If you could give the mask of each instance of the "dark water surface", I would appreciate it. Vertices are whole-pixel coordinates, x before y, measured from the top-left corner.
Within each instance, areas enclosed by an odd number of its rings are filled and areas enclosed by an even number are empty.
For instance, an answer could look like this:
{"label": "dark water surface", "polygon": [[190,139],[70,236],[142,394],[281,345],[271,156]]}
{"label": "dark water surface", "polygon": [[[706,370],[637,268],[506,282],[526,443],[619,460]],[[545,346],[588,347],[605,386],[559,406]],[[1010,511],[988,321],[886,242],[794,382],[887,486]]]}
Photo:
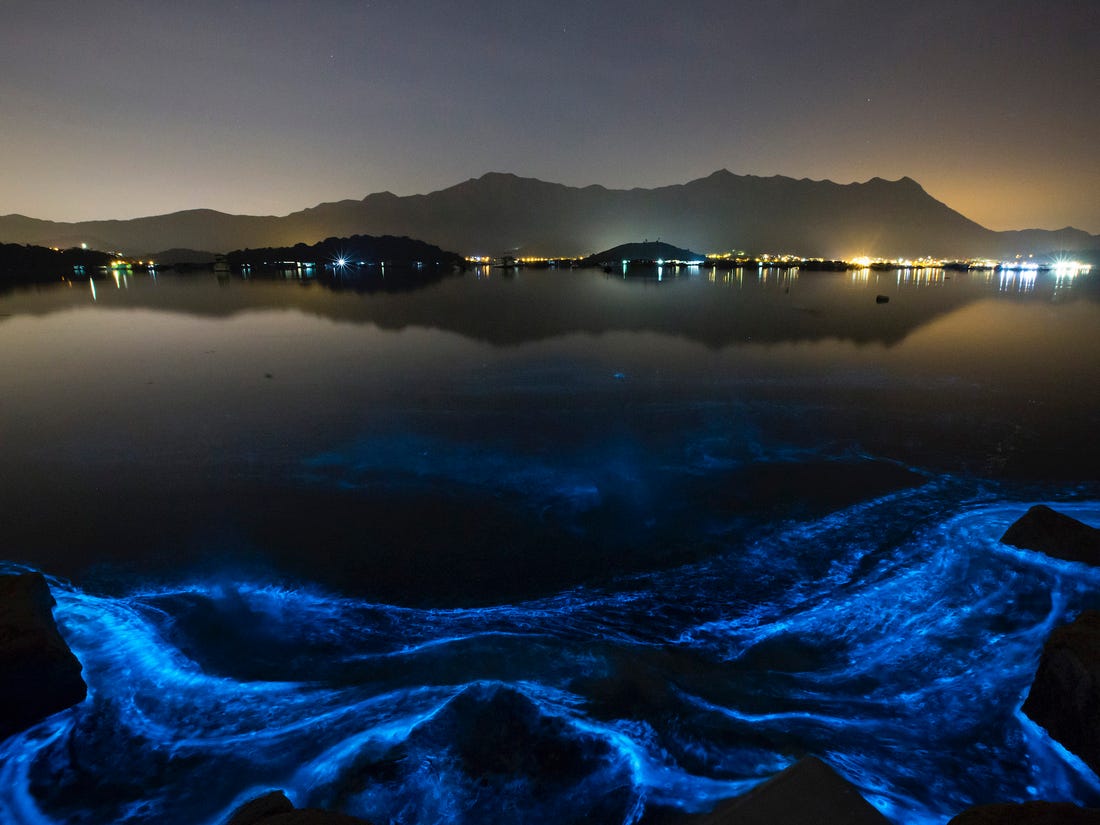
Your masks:
{"label": "dark water surface", "polygon": [[335,290],[313,282],[134,276],[0,294],[0,526],[6,560],[56,576],[57,619],[85,668],[90,700],[0,745],[0,821],[15,823],[208,822],[265,788],[284,788],[298,805],[333,807],[382,822],[643,822],[657,812],[706,810],[811,752],[827,759],[896,823],[941,823],[970,803],[1038,798],[1100,804],[1098,780],[1018,713],[1048,630],[1100,601],[1100,573],[999,545],[1002,530],[1037,500],[1100,525],[1100,282],[1041,275],[664,270],[624,278],[591,271],[498,272],[381,281],[376,275]]}

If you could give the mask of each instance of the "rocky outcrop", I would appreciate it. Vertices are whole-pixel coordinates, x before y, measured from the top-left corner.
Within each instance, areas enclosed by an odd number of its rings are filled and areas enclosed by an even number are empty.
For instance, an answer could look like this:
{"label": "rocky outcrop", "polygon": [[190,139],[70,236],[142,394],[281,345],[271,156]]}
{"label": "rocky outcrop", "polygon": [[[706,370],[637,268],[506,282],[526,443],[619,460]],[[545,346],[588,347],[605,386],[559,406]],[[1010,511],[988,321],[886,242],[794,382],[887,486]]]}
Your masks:
{"label": "rocky outcrop", "polygon": [[[636,800],[630,762],[603,737],[577,727],[569,718],[546,713],[538,703],[519,690],[501,684],[481,683],[469,686],[415,727],[403,742],[379,748],[365,747],[356,762],[343,768],[328,782],[313,784],[310,798],[327,807],[339,808],[360,799],[358,810],[380,821],[389,821],[393,807],[415,809],[421,821],[447,821],[460,809],[470,822],[544,822],[558,824],[624,821]],[[371,809],[371,800],[389,800]]]}
{"label": "rocky outcrop", "polygon": [[1079,807],[1068,803],[1030,802],[1019,804],[993,804],[973,807],[959,814],[950,820],[948,825],[1100,825],[1100,809]]}
{"label": "rocky outcrop", "polygon": [[537,704],[519,691],[496,685],[477,685],[463,691],[427,723],[416,729],[409,737],[410,745],[430,752],[448,749],[465,775],[479,782],[509,782],[517,776],[541,788],[556,789],[578,782],[598,771],[610,756],[611,748],[601,739],[575,731],[565,721],[543,714]]}
{"label": "rocky outcrop", "polygon": [[1020,548],[1039,552],[1060,559],[1100,566],[1100,530],[1043,505],[1037,505],[1030,508],[1025,515],[1012,524],[1001,538],[1001,542]]}
{"label": "rocky outcrop", "polygon": [[366,820],[339,813],[312,809],[295,809],[293,805],[282,791],[272,791],[243,804],[237,808],[224,825],[371,825]]}
{"label": "rocky outcrop", "polygon": [[1045,643],[1036,675],[1023,708],[1024,712],[1064,746],[1083,760],[1095,772],[1100,773],[1100,611],[1086,611],[1070,624],[1055,629]]}
{"label": "rocky outcrop", "polygon": [[669,824],[684,825],[820,825],[825,822],[840,825],[889,825],[889,821],[862,797],[858,789],[820,759],[811,756],[804,758],[742,796],[719,804],[712,813],[669,820]]}
{"label": "rocky outcrop", "polygon": [[277,815],[293,812],[295,808],[283,791],[274,790],[253,799],[238,807],[226,821],[224,825],[254,825]]}
{"label": "rocky outcrop", "polygon": [[0,576],[0,739],[30,727],[51,715],[81,702],[86,698],[87,688],[81,676],[81,666],[61,636],[53,619],[52,608],[55,603],[45,579],[39,572],[16,575]]}

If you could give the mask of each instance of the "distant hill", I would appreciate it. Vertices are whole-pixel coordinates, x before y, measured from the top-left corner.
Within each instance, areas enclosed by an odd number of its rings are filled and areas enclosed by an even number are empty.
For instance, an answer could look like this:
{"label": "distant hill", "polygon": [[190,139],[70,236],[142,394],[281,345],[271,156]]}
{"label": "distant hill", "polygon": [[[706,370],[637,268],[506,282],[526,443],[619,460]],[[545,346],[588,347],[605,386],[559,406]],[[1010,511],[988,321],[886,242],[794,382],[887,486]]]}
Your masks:
{"label": "distant hill", "polygon": [[410,236],[468,255],[582,256],[639,237],[669,237],[705,253],[739,249],[757,253],[792,253],[820,257],[885,256],[1002,257],[1023,253],[1042,254],[1100,248],[1100,237],[1075,229],[993,232],[935,200],[910,178],[847,184],[782,177],[743,176],[724,170],[688,183],[651,189],[612,190],[596,185],[579,188],[494,172],[430,194],[399,197],[387,191],[361,199],[326,203],[282,217],[230,215],[209,210],[194,210],[132,220],[55,223],[14,215],[0,217],[0,241],[65,246],[82,243],[139,256],[161,248],[184,247],[222,252],[245,247],[286,246],[357,234]]}
{"label": "distant hill", "polygon": [[463,263],[460,255],[442,250],[436,246],[406,237],[354,235],[346,238],[328,238],[313,245],[299,244],[289,247],[270,247],[231,251],[227,256],[228,263],[235,266],[246,264],[256,268],[269,267],[285,261],[306,262],[319,265],[338,264],[340,268],[356,268],[369,265],[386,264],[407,267],[411,266],[448,267]]}
{"label": "distant hill", "polygon": [[72,278],[94,273],[111,261],[112,256],[107,253],[77,248],[61,250],[32,245],[0,244],[0,285],[38,281],[55,281],[61,277]]}
{"label": "distant hill", "polygon": [[623,262],[692,261],[701,261],[705,256],[701,254],[666,243],[658,241],[643,241],[623,244],[588,257],[581,262],[586,265],[594,265]]}

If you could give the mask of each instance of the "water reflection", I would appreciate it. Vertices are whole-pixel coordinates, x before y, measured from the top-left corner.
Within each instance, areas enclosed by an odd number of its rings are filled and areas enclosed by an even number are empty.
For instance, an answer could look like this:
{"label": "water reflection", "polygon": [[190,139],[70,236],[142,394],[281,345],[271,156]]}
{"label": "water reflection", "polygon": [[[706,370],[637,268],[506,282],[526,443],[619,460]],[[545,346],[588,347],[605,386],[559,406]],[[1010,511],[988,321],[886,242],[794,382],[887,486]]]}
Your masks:
{"label": "water reflection", "polygon": [[[1011,270],[1002,270],[999,274],[999,291],[1003,293],[1016,293],[1025,294],[1035,291],[1038,275],[1034,270],[1015,271]],[[1056,277],[1055,282],[1055,291],[1058,290],[1059,285]]]}
{"label": "water reflection", "polygon": [[903,284],[918,287],[944,284],[949,278],[945,270],[941,269],[920,268],[916,269],[905,268],[897,271],[897,283],[899,287]]}
{"label": "water reflection", "polygon": [[[680,562],[713,548],[705,532],[714,520],[738,519],[742,526],[838,503],[826,491],[882,489],[826,478],[809,456],[836,462],[853,479],[852,457],[869,456],[908,467],[986,477],[1069,482],[1095,479],[1100,382],[1100,307],[1088,282],[1078,278],[1065,293],[1040,274],[1032,291],[1005,295],[981,276],[916,286],[885,272],[798,275],[728,272],[730,284],[699,275],[660,285],[592,272],[529,272],[507,279],[495,271],[442,279],[418,291],[360,293],[310,282],[132,277],[130,290],[99,290],[98,298],[68,287],[11,292],[0,303],[0,381],[4,388],[1,496],[7,501],[5,534],[26,561],[49,560],[54,572],[76,575],[94,559],[135,563],[255,552],[297,566],[298,550],[321,528],[330,552],[313,574],[356,580],[364,540],[387,565],[365,582],[398,599],[417,577],[420,593],[449,599],[472,552],[495,562],[466,593],[485,600],[515,581],[536,591],[581,580],[595,569]],[[693,489],[693,479],[721,471],[722,506],[704,518],[682,502],[716,494]],[[437,564],[411,568],[402,560],[409,535],[441,548]],[[424,534],[424,501],[444,526],[440,539]],[[317,456],[340,455],[318,487]],[[581,559],[572,565],[554,565],[554,547]]]}
{"label": "water reflection", "polygon": [[[1098,276],[1071,277],[1040,273],[945,273],[941,270],[856,271],[849,273],[802,273],[796,269],[708,269],[636,266],[626,278],[602,275],[597,271],[525,271],[523,275],[482,267],[460,276],[434,270],[394,272],[368,271],[293,273],[292,280],[249,278],[214,279],[205,276],[183,277],[113,276],[120,295],[96,294],[96,281],[90,280],[91,299],[103,308],[147,309],[207,317],[225,317],[247,312],[292,309],[332,320],[374,324],[389,329],[420,327],[444,330],[498,345],[516,345],[579,333],[652,332],[676,336],[717,348],[748,341],[811,341],[829,338],[894,345],[923,326],[970,303],[1000,295],[1027,295],[1037,301],[1096,300],[1100,292]],[[46,314],[82,306],[86,301],[61,286],[14,290],[1,299],[9,316]],[[887,306],[875,306],[875,294],[888,293],[893,301]],[[669,288],[655,292],[644,288],[656,284]],[[935,293],[924,293],[926,286],[937,286]]]}

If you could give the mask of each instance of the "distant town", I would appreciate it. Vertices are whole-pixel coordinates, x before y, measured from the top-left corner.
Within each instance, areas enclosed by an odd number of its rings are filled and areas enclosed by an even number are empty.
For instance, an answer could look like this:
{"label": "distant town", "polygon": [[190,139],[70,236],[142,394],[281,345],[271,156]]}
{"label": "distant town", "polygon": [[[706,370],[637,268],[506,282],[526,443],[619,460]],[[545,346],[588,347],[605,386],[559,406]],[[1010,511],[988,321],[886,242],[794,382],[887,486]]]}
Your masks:
{"label": "distant town", "polygon": [[666,273],[689,274],[695,270],[874,271],[976,271],[1017,273],[1024,277],[1046,271],[1067,278],[1090,273],[1094,264],[1065,255],[1038,256],[1021,254],[1005,260],[984,258],[946,259],[929,256],[914,258],[861,255],[843,259],[807,257],[794,253],[754,253],[738,250],[700,254],[658,241],[627,243],[593,255],[570,254],[558,256],[458,255],[411,238],[353,236],[346,238],[331,238],[313,245],[245,250],[221,254],[174,249],[166,258],[125,256],[118,252],[93,250],[87,244],[67,249],[0,243],[0,279],[9,282],[83,279],[104,275],[171,270],[182,272],[211,271],[220,276],[248,276],[274,273],[304,279],[316,277],[369,277],[372,271],[419,270],[498,270],[600,268],[606,273],[634,274],[655,269],[660,277]]}
{"label": "distant town", "polygon": [[881,271],[912,270],[998,271],[1030,272],[1051,271],[1061,274],[1089,274],[1092,264],[1070,259],[1037,260],[1032,256],[1018,256],[1011,260],[1000,261],[981,258],[958,260],[949,260],[924,257],[915,259],[860,256],[845,260],[803,257],[795,254],[770,254],[750,255],[743,252],[711,253],[695,259],[661,258],[620,259],[595,263],[590,256],[531,257],[509,257],[472,256],[464,258],[469,265],[519,269],[574,268],[582,266],[623,267],[651,266],[677,268],[716,268],[720,270],[743,269],[797,269],[811,271],[843,271],[868,269]]}

